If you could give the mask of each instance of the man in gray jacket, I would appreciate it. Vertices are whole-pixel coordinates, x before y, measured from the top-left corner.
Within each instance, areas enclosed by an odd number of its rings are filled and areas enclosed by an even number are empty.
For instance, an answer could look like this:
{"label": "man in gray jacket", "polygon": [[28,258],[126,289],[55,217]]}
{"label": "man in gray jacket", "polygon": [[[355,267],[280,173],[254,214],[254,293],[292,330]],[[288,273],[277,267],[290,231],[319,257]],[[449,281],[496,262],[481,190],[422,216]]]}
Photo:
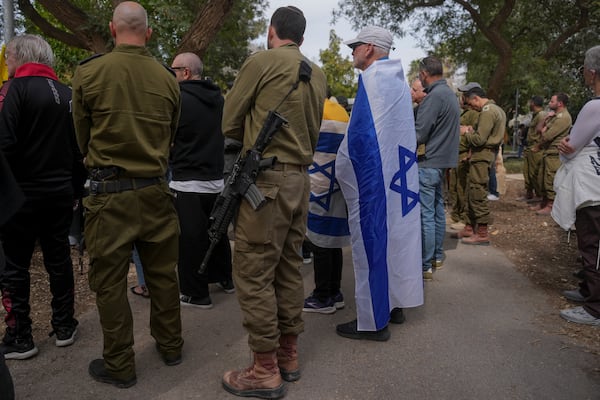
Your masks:
{"label": "man in gray jacket", "polygon": [[443,247],[443,240],[445,232],[445,220],[443,190],[443,182],[446,168],[451,168],[456,166],[458,158],[460,108],[456,96],[443,77],[443,67],[441,61],[435,57],[430,56],[423,59],[419,66],[419,77],[425,89],[426,95],[419,107],[419,111],[416,116],[415,125],[418,145],[425,145],[425,154],[418,158],[420,191],[423,273],[424,280],[430,280],[433,276],[433,268],[441,268],[444,256]]}

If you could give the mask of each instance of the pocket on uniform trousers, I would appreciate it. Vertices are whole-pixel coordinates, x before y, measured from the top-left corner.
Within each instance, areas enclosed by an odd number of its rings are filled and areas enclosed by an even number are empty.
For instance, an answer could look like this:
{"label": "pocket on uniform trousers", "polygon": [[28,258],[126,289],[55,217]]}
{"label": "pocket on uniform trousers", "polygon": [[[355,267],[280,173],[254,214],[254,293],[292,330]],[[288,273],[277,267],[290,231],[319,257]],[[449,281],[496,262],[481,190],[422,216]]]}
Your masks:
{"label": "pocket on uniform trousers", "polygon": [[270,183],[260,182],[257,187],[263,195],[267,201],[260,209],[254,210],[246,200],[242,200],[237,218],[235,235],[237,248],[241,251],[244,246],[241,242],[238,246],[238,241],[244,242],[249,245],[255,247],[253,251],[257,250],[257,247],[271,243],[273,232],[273,224],[274,216],[277,211],[275,207],[277,195],[279,191],[279,185]]}

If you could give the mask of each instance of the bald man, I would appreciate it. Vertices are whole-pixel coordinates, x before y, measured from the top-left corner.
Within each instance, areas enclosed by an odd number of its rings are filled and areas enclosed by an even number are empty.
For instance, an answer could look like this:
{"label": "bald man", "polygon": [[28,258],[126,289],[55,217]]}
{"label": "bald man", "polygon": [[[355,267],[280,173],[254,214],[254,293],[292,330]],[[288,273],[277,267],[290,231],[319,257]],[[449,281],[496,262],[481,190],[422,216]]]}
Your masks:
{"label": "bald man", "polygon": [[170,145],[174,139],[180,112],[180,89],[173,74],[153,58],[145,46],[151,34],[145,10],[136,2],[123,2],[116,7],[109,28],[115,42],[115,49],[110,53],[83,61],[76,70],[73,80],[73,114],[78,142],[91,174],[90,195],[84,201],[86,212],[85,238],[90,258],[89,285],[96,294],[96,300],[104,337],[103,358],[93,360],[89,366],[89,373],[95,380],[125,388],[137,383],[133,347],[133,322],[126,291],[130,257],[134,244],[138,250],[151,300],[150,327],[159,354],[166,365],[180,364],[182,346],[179,291],[175,268],[178,254],[178,220],[172,201],[172,195],[165,180]]}
{"label": "bald man", "polygon": [[226,235],[219,241],[209,261],[207,273],[201,275],[197,272],[204,258],[210,243],[208,234],[209,218],[218,195],[224,188],[223,172],[224,168],[224,138],[221,128],[224,99],[218,86],[206,79],[202,79],[203,65],[201,60],[195,53],[181,53],[174,58],[171,68],[175,71],[181,90],[182,108],[179,126],[170,154],[170,165],[173,177],[169,187],[175,192],[175,204],[179,219],[180,229],[178,273],[180,284],[180,305],[210,310],[213,306],[209,291],[208,283],[216,282],[227,293],[234,293],[234,289],[231,273],[231,249]]}

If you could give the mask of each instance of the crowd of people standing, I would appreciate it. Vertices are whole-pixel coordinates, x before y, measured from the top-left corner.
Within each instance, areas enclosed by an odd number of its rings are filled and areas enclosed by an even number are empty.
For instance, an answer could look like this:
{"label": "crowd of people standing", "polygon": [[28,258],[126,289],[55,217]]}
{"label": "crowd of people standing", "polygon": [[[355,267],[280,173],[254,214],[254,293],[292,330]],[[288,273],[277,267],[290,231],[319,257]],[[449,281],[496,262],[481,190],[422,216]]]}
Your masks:
{"label": "crowd of people standing", "polygon": [[[248,367],[224,372],[221,385],[233,395],[280,399],[286,393],[286,383],[301,380],[297,339],[304,329],[303,311],[329,314],[345,306],[341,291],[342,247],[352,244],[357,318],[336,327],[338,336],[360,340],[387,341],[391,335],[388,325],[405,323],[403,309],[424,304],[423,283],[444,265],[446,222],[444,183],[448,172],[458,239],[466,245],[490,245],[489,173],[504,137],[507,116],[476,81],[460,87],[459,100],[444,77],[442,60],[430,55],[419,62],[418,78],[408,86],[399,60],[388,59],[394,43],[390,31],[371,25],[344,43],[352,49],[353,65],[361,71],[352,115],[330,99],[324,73],[299,52],[307,22],[301,10],[292,6],[276,9],[268,27],[268,50],[248,56],[226,98],[215,84],[204,78],[202,61],[194,52],[177,54],[168,68],[155,61],[145,46],[152,33],[144,7],[130,0],[116,6],[109,28],[116,46],[111,52],[82,61],[73,75],[72,88],[60,83],[52,68],[53,54],[49,44],[37,35],[21,35],[8,44],[7,61],[11,78],[0,90],[0,158],[3,190],[0,238],[3,244],[1,285],[6,327],[0,350],[3,359],[27,359],[36,355],[29,304],[29,267],[36,240],[40,242],[52,294],[52,333],[59,348],[75,343],[78,323],[74,316],[74,284],[68,237],[74,208],[85,207],[85,235],[89,261],[88,283],[95,295],[103,336],[103,356],[89,362],[89,374],[96,381],[127,389],[137,383],[132,312],[127,297],[127,276],[134,247],[140,261],[140,293],[150,298],[150,331],[164,365],[175,366],[184,361],[180,306],[211,308],[210,282],[237,296],[254,361]],[[550,112],[543,114],[541,97],[531,98],[532,119],[526,152],[526,201],[540,195],[542,201],[533,208],[540,215],[551,214],[562,227],[578,226],[578,243],[584,262],[581,289],[564,293],[571,300],[583,302],[583,306],[560,312],[567,320],[600,326],[599,221],[600,131],[594,118],[598,98],[586,104],[572,130],[567,94],[557,93],[549,101]],[[253,146],[269,114],[276,111],[286,119],[261,156],[275,160],[254,182],[267,201],[259,210],[243,200],[235,218],[233,253],[226,235],[217,243],[206,274],[197,273],[208,246],[209,215],[224,186],[225,137],[242,143],[242,155]],[[600,46],[587,51],[583,70],[587,85],[599,96]],[[305,240],[314,254],[315,290],[304,299],[301,246]],[[1,364],[0,384],[9,386],[9,378]],[[89,194],[80,202],[89,177]]]}

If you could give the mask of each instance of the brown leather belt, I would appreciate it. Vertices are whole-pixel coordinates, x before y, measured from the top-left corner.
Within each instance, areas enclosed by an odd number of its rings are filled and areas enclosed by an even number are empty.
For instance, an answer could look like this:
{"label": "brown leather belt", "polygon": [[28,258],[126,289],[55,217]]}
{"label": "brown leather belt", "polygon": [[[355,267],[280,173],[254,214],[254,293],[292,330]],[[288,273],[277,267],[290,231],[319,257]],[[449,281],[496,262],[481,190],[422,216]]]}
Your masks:
{"label": "brown leather belt", "polygon": [[276,161],[272,168],[272,170],[279,171],[296,171],[303,172],[307,171],[307,166],[298,164],[284,163],[283,163]]}

